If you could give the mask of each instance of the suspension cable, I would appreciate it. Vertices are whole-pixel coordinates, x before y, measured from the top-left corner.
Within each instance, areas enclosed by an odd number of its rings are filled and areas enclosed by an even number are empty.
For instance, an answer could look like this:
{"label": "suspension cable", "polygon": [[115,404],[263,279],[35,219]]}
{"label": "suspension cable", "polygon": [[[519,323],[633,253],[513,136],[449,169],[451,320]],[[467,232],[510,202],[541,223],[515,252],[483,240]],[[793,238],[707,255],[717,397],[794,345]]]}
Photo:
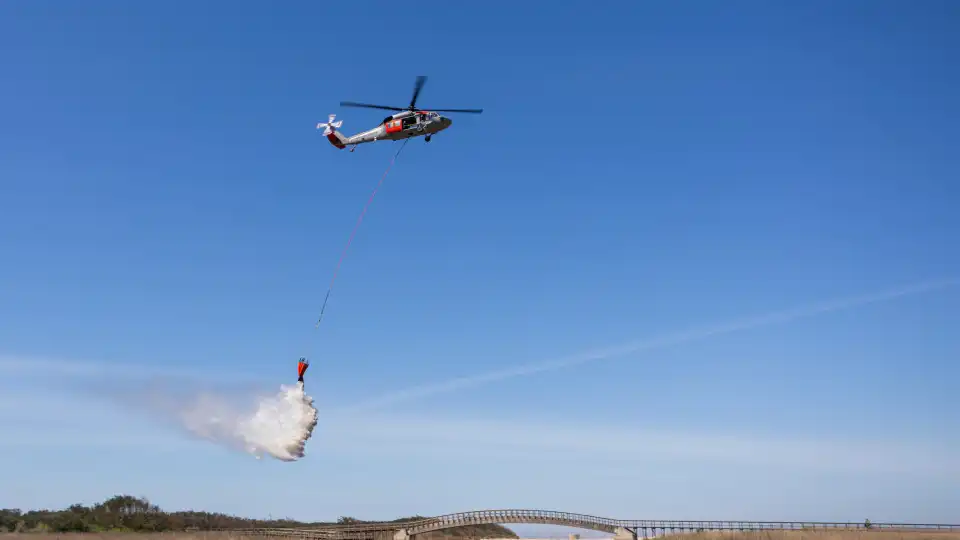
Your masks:
{"label": "suspension cable", "polygon": [[320,323],[323,319],[324,312],[331,293],[340,268],[356,233],[371,203],[372,203],[390,170],[409,140],[409,138],[404,140],[401,146],[394,155],[363,208],[358,218],[347,242],[343,249],[339,260],[335,268],[325,296],[315,328],[319,328]]}

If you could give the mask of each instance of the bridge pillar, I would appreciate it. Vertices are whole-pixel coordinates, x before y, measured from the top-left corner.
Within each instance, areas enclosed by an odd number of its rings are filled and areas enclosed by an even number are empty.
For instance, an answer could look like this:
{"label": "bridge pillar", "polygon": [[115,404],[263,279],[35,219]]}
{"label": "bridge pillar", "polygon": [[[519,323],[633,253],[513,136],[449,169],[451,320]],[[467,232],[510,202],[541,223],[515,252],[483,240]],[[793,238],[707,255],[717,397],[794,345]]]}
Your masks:
{"label": "bridge pillar", "polygon": [[394,538],[395,531],[387,530],[382,530],[373,532],[373,540],[393,540]]}
{"label": "bridge pillar", "polygon": [[410,536],[406,529],[400,529],[395,531],[393,535],[393,540],[410,540]]}
{"label": "bridge pillar", "polygon": [[637,540],[638,538],[637,532],[623,527],[617,527],[613,540]]}

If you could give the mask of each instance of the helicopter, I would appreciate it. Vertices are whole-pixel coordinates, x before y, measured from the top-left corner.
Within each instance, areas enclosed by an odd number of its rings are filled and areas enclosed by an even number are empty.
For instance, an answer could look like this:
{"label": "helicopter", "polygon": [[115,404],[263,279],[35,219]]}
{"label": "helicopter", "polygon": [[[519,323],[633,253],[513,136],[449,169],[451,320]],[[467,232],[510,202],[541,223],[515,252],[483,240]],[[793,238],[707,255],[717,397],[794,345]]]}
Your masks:
{"label": "helicopter", "polygon": [[342,106],[380,109],[400,111],[383,119],[381,123],[372,129],[347,137],[336,130],[343,125],[343,120],[335,121],[336,115],[331,113],[327,123],[317,123],[317,129],[324,128],[323,134],[333,146],[342,149],[352,145],[351,152],[355,151],[356,145],[384,140],[401,140],[413,137],[424,136],[425,142],[429,142],[434,134],[451,126],[452,120],[439,114],[441,112],[483,113],[483,109],[438,109],[424,110],[416,107],[417,98],[427,78],[426,76],[417,76],[412,97],[409,105],[405,108],[344,101],[339,104]]}

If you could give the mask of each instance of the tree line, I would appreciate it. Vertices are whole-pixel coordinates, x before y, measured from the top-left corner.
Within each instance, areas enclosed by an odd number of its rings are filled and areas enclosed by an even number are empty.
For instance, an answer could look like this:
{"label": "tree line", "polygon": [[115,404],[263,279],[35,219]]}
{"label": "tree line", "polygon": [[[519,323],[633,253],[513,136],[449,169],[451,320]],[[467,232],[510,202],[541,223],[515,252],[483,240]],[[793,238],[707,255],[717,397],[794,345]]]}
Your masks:
{"label": "tree line", "polygon": [[298,527],[306,524],[291,520],[255,520],[218,513],[198,511],[184,511],[166,512],[145,498],[126,495],[118,495],[91,506],[75,504],[61,510],[40,510],[0,509],[0,530],[11,532],[78,532],[133,531],[156,532],[162,531],[232,529],[259,527]]}
{"label": "tree line", "polygon": [[[196,530],[201,531],[257,528],[289,528],[331,525],[327,522],[302,522],[290,519],[263,520],[244,518],[225,514],[200,511],[164,511],[145,498],[126,495],[116,495],[100,503],[89,506],[75,504],[60,510],[40,510],[0,509],[0,532],[106,532],[113,531],[136,532],[155,532]],[[499,525],[470,526],[471,532],[483,532],[485,537],[494,532],[497,536],[515,538],[515,533]],[[340,517],[336,523],[343,524],[366,522],[352,517]],[[418,516],[391,520],[397,523],[424,518]],[[467,531],[456,531],[458,536]]]}

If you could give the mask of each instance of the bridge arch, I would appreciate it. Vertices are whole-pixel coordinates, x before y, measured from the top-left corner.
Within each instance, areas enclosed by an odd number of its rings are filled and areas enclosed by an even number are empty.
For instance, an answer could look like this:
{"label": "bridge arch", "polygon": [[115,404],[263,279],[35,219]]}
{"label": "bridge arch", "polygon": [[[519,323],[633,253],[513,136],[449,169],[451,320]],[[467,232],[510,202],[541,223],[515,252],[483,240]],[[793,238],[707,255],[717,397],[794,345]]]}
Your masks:
{"label": "bridge arch", "polygon": [[486,510],[465,512],[450,514],[412,523],[405,527],[408,534],[413,535],[470,525],[505,524],[540,524],[557,525],[604,532],[613,534],[622,526],[618,520],[614,519],[575,513],[545,510],[502,509],[504,510]]}

